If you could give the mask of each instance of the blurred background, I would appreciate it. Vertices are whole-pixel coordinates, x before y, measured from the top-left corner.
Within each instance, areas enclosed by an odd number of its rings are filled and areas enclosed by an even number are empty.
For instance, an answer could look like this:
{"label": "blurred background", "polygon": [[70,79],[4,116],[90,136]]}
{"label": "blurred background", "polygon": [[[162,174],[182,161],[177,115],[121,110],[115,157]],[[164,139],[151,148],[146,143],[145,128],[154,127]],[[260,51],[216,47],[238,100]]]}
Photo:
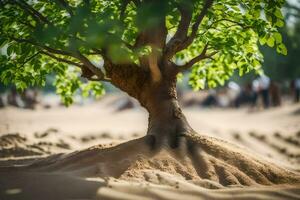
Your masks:
{"label": "blurred background", "polygon": [[[189,85],[188,74],[183,74],[178,83],[178,97],[188,120],[197,132],[211,135],[229,140],[261,153],[271,158],[275,157],[288,162],[294,166],[300,163],[300,33],[300,2],[296,0],[286,2],[284,9],[286,24],[281,29],[284,43],[288,50],[288,56],[277,54],[275,49],[260,47],[264,57],[263,69],[265,74],[260,76],[251,72],[241,78],[237,73],[222,86],[212,89],[207,89],[199,91],[193,91]],[[0,159],[4,149],[14,155],[19,152],[28,156],[49,154],[55,152],[69,151],[90,146],[94,144],[110,144],[142,136],[146,133],[147,123],[147,113],[137,102],[111,85],[105,83],[106,95],[99,98],[84,98],[79,95],[75,96],[75,103],[68,107],[63,106],[53,86],[54,76],[48,75],[45,88],[30,88],[18,93],[13,85],[5,86],[0,82],[0,147]]]}

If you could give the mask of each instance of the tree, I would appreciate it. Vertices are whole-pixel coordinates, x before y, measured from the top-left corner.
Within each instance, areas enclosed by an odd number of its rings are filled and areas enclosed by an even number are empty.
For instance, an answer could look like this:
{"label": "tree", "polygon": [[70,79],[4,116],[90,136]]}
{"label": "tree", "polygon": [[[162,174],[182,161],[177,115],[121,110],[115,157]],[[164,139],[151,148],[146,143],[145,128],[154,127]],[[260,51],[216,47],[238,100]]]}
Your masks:
{"label": "tree", "polygon": [[[284,25],[281,9],[284,0],[270,1],[264,0],[254,1],[222,0],[218,1],[208,0],[113,0],[59,0],[51,1],[1,0],[0,7],[1,45],[7,49],[5,54],[1,56],[1,81],[5,83],[14,82],[17,88],[23,89],[30,85],[43,84],[46,74],[55,73],[57,77],[57,92],[62,95],[64,101],[68,104],[72,102],[71,96],[80,86],[85,91],[91,90],[98,94],[103,92],[103,88],[99,82],[106,80],[138,100],[149,113],[149,122],[147,136],[139,140],[147,143],[150,149],[164,148],[165,144],[173,149],[184,147],[194,156],[198,146],[214,157],[223,158],[226,162],[237,159],[242,161],[233,165],[241,169],[245,164],[250,168],[244,173],[261,183],[276,182],[285,182],[287,176],[294,180],[290,172],[281,171],[276,167],[267,168],[258,161],[228,150],[224,142],[203,136],[198,136],[188,123],[178,104],[176,92],[177,74],[191,69],[190,83],[196,90],[207,86],[212,87],[225,82],[237,69],[241,76],[251,70],[259,71],[263,59],[258,49],[258,42],[275,48],[279,53],[286,54],[286,49],[276,28]],[[80,85],[83,79],[78,77],[75,69],[80,69],[81,76],[90,81],[89,85]],[[240,178],[241,184],[250,184],[240,171],[233,176]],[[199,164],[217,163],[219,162],[203,158]],[[210,179],[211,172],[209,167],[202,175]],[[229,169],[227,165],[223,165],[224,169]],[[99,65],[101,59],[104,66]]]}

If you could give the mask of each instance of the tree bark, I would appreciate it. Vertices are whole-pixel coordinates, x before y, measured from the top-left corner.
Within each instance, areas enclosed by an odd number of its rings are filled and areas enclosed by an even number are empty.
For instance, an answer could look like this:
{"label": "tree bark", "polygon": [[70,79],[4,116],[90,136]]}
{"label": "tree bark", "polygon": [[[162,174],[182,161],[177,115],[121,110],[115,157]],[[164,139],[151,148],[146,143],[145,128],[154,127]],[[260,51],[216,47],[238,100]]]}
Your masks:
{"label": "tree bark", "polygon": [[[150,72],[143,72],[141,68],[133,70],[128,70],[133,68],[126,67],[127,70],[132,72],[123,73],[120,71],[121,67],[115,70],[119,73],[111,73],[113,84],[131,96],[137,99],[141,105],[149,112],[147,137],[149,135],[151,146],[160,146],[167,142],[172,148],[176,148],[178,146],[179,138],[185,134],[193,132],[184,115],[177,100],[176,83],[176,73],[168,72],[162,70],[162,79],[158,82],[152,80]],[[171,68],[169,66],[160,69]],[[129,76],[124,77],[125,73]]]}
{"label": "tree bark", "polygon": [[167,98],[158,95],[157,93],[154,97],[154,101],[148,103],[151,105],[147,109],[149,113],[147,134],[151,139],[150,145],[154,147],[158,147],[162,145],[167,145],[173,148],[177,148],[180,142],[180,138],[182,138],[189,133],[193,132],[193,130],[187,121],[180,107],[177,99],[172,97],[173,98]]}
{"label": "tree bark", "polygon": [[145,101],[144,106],[149,113],[148,124],[148,128],[147,135],[155,136],[156,141],[169,140],[171,146],[174,147],[178,146],[176,137],[177,138],[187,133],[192,131],[192,129],[188,123],[181,109],[177,99],[176,84],[171,82],[166,82],[165,80],[157,85],[153,86],[150,90],[146,92],[145,96],[146,102]]}
{"label": "tree bark", "polygon": [[138,100],[141,106],[145,108],[149,113],[148,124],[147,137],[150,138],[150,146],[160,146],[166,143],[165,140],[173,148],[177,147],[181,136],[194,132],[190,125],[188,123],[182,111],[178,102],[176,89],[177,73],[176,67],[170,62],[164,62],[160,59],[157,63],[158,69],[161,76],[159,80],[155,80],[151,71],[137,65],[128,64],[118,65],[111,63],[106,69],[107,75],[111,80],[114,85],[132,97]]}

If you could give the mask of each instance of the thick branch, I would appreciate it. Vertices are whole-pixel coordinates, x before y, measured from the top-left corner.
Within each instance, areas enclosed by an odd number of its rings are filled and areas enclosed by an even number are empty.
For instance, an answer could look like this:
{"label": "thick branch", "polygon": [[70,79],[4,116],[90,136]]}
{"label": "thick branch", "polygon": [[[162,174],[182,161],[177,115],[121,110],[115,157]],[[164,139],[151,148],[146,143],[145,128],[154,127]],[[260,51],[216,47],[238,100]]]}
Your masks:
{"label": "thick branch", "polygon": [[83,64],[85,66],[99,78],[102,79],[104,77],[105,77],[103,72],[93,64],[90,62],[88,58],[87,58],[78,51],[75,53],[75,57],[80,60]]}
{"label": "thick branch", "polygon": [[190,5],[179,5],[179,7],[178,8],[181,14],[181,19],[177,30],[174,36],[174,38],[178,39],[182,39],[186,37],[188,32],[188,30],[192,17],[192,9]]}
{"label": "thick branch", "polygon": [[190,35],[191,36],[186,37],[184,41],[180,43],[177,46],[173,47],[172,54],[168,55],[167,59],[171,58],[174,55],[178,52],[182,50],[187,48],[194,40],[197,35],[197,33],[199,26],[207,13],[208,9],[212,6],[213,2],[213,0],[206,0],[202,9],[198,16],[197,15],[196,20],[192,27],[192,31]]}
{"label": "thick branch", "polygon": [[191,38],[193,40],[195,38],[197,31],[199,27],[199,26],[207,13],[208,9],[212,6],[213,2],[213,0],[206,0],[206,1],[203,8],[200,13],[197,17],[196,21],[193,25],[192,28],[192,32],[190,36],[188,37]]}
{"label": "thick branch", "polygon": [[188,3],[187,5],[183,3],[184,4],[178,4],[178,6],[177,6],[180,12],[181,16],[181,18],[176,32],[172,38],[170,40],[166,46],[165,53],[165,57],[168,59],[173,55],[175,50],[176,50],[176,45],[183,42],[183,40],[185,40],[187,36],[188,30],[192,17],[192,9],[190,5]]}

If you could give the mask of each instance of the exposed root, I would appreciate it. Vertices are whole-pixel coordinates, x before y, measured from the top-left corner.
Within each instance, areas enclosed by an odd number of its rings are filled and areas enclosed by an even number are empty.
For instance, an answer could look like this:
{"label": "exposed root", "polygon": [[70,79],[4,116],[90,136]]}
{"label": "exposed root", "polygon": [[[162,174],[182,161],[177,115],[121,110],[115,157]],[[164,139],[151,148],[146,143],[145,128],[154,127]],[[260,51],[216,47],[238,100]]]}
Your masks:
{"label": "exposed root", "polygon": [[[300,183],[300,174],[287,170],[267,161],[265,161],[257,155],[256,156],[235,145],[222,140],[207,136],[192,134],[187,136],[188,141],[192,147],[190,152],[191,158],[196,168],[203,167],[200,169],[206,170],[204,177],[212,180],[212,177],[218,177],[218,181],[223,185],[246,185],[261,184],[265,185],[278,184]],[[199,156],[199,151],[203,151],[202,156]]]}
{"label": "exposed root", "polygon": [[171,145],[170,140],[165,138],[161,139],[158,146],[157,138],[153,136],[148,136],[121,144],[110,148],[93,147],[86,150],[63,155],[55,155],[38,161],[33,164],[26,167],[25,170],[44,172],[61,172],[84,177],[113,177],[128,180],[143,180],[154,183],[161,182],[158,172],[163,172],[181,177],[187,180],[204,185],[211,188],[221,188],[218,186],[234,186],[238,187],[255,185],[292,184],[300,184],[300,174],[280,167],[248,152],[233,144],[211,137],[195,134],[187,134],[177,137],[175,145]]}

